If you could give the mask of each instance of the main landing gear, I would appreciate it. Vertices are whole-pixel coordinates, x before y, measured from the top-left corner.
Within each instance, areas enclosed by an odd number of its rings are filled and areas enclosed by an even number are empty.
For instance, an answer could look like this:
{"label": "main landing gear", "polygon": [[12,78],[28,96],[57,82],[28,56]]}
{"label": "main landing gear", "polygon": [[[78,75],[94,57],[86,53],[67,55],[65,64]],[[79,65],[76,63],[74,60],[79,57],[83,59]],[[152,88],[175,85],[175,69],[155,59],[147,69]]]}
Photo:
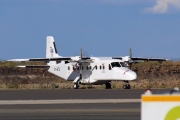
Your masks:
{"label": "main landing gear", "polygon": [[131,87],[129,83],[129,81],[124,81],[125,83],[126,84],[122,87],[125,89],[130,89]]}
{"label": "main landing gear", "polygon": [[77,83],[78,82],[74,83],[74,89],[78,89],[79,88],[79,84]]}
{"label": "main landing gear", "polygon": [[111,89],[111,82],[110,84],[109,82],[104,85],[106,86],[105,89]]}
{"label": "main landing gear", "polygon": [[74,89],[78,89],[79,88],[79,84],[81,84],[81,79],[79,77],[75,83],[74,81]]}

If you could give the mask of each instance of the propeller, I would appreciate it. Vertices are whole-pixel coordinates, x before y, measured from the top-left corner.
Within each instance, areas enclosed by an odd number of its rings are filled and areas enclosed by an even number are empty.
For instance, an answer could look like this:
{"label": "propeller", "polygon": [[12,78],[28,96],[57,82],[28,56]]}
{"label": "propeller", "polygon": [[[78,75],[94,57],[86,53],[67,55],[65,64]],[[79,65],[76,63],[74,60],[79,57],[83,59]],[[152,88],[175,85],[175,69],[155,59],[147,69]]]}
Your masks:
{"label": "propeller", "polygon": [[94,61],[90,58],[88,57],[83,57],[82,51],[82,47],[80,50],[80,56],[71,57],[72,63],[72,65],[76,67],[79,66],[79,77],[77,77],[74,81],[75,85],[74,83],[74,88],[77,89],[78,89],[80,81],[82,80],[82,76],[83,66],[84,63],[90,63]]}
{"label": "propeller", "polygon": [[[80,76],[79,78],[81,81],[82,77],[82,64],[83,63],[79,62],[80,72]],[[82,47],[80,50],[80,60],[82,60]]]}
{"label": "propeller", "polygon": [[83,62],[82,57],[82,47],[80,50],[80,56],[76,62],[77,62],[75,65],[76,67],[78,63],[79,67],[79,77],[75,83],[74,86],[75,84],[74,88],[77,89],[78,89],[79,85],[79,83],[82,79],[82,66]]}
{"label": "propeller", "polygon": [[129,52],[130,56],[130,60],[132,57],[132,49],[130,47],[130,54]]}

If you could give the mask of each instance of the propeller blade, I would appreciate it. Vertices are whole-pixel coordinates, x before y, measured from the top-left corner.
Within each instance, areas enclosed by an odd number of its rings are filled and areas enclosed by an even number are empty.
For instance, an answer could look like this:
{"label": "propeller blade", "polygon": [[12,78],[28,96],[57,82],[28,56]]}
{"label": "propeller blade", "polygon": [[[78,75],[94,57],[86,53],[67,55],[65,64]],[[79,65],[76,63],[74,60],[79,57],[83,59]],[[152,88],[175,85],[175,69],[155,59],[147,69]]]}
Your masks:
{"label": "propeller blade", "polygon": [[129,55],[130,59],[129,60],[129,68],[132,69],[132,62],[133,64],[132,55],[132,49],[130,47]]}
{"label": "propeller blade", "polygon": [[131,60],[132,56],[132,49],[130,47],[130,56],[129,54]]}
{"label": "propeller blade", "polygon": [[80,50],[80,57],[82,60],[82,47]]}
{"label": "propeller blade", "polygon": [[132,63],[129,63],[129,68],[131,71],[132,67]]}
{"label": "propeller blade", "polygon": [[[80,65],[80,81],[82,78],[82,63],[78,64]],[[80,50],[80,58],[82,61],[82,47]]]}

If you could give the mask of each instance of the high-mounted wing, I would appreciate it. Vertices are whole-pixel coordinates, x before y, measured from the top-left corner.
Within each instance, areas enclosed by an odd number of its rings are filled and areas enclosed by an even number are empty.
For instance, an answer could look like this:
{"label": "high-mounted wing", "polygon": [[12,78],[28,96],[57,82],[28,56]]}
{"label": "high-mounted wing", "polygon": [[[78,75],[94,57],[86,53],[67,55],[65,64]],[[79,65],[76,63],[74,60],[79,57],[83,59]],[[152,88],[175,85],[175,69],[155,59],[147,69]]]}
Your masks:
{"label": "high-mounted wing", "polygon": [[164,61],[169,61],[169,59],[157,58],[151,58],[137,57],[132,57],[132,49],[130,48],[129,52],[129,56],[119,57],[112,57],[112,59],[120,59],[124,61],[124,62],[131,63],[136,62],[134,63],[138,62],[151,61],[163,62]]}
{"label": "high-mounted wing", "polygon": [[157,62],[169,61],[169,59],[157,58],[151,58],[137,57],[132,57],[132,50],[130,47],[129,56],[119,57],[112,57],[112,59],[120,59],[124,61],[124,62],[131,63],[135,62],[135,63],[139,62],[150,61],[159,61]]}
{"label": "high-mounted wing", "polygon": [[127,64],[131,70],[132,66],[133,65],[131,64],[136,63],[147,61],[156,61],[161,63],[161,62],[165,61],[169,61],[169,59],[157,58],[145,58],[141,57],[143,58],[139,57],[134,57],[127,56],[123,57],[112,57],[112,59],[120,59],[124,61],[126,64],[127,62]]}
{"label": "high-mounted wing", "polygon": [[125,62],[138,62],[151,61],[163,62],[164,61],[169,61],[169,59],[157,58],[149,58],[137,57],[133,57],[131,58],[130,56],[127,56],[123,57],[112,57],[112,59],[120,59],[124,61]]}
{"label": "high-mounted wing", "polygon": [[20,62],[35,61],[42,61],[46,62],[53,61],[59,61],[57,62],[62,61],[77,62],[85,63],[86,62],[91,63],[92,61],[92,59],[88,57],[82,58],[79,57],[81,56],[77,56],[73,57],[65,57],[51,58],[36,58],[22,59],[11,59],[6,61],[16,62]]}
{"label": "high-mounted wing", "polygon": [[145,58],[135,57],[130,58],[134,61],[138,61],[137,62],[140,60],[141,61],[160,61],[158,62],[163,61],[169,61],[169,59],[157,58]]}
{"label": "high-mounted wing", "polygon": [[23,62],[30,61],[46,61],[44,62],[49,61],[59,61],[66,60],[70,60],[70,58],[65,58],[59,57],[61,58],[37,58],[23,59],[11,59],[6,61],[18,62],[22,62],[25,61]]}
{"label": "high-mounted wing", "polygon": [[[58,62],[62,61],[66,61],[78,63],[91,63],[93,60],[92,59],[88,57],[84,58],[81,58],[78,56],[74,57],[66,57],[52,58],[37,58],[23,59],[11,59],[6,61],[17,62],[21,62],[36,61],[43,61],[49,63],[47,62],[54,61]],[[50,64],[46,64],[48,65],[19,65],[15,67],[26,68],[44,68],[48,69],[50,66]]]}

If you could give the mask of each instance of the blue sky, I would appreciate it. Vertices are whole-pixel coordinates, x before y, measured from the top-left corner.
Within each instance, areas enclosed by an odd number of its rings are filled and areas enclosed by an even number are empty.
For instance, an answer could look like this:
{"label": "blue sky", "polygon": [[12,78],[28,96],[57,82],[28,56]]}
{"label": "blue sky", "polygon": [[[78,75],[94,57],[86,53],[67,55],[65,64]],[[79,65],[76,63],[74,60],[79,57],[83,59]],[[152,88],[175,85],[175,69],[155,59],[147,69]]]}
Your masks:
{"label": "blue sky", "polygon": [[147,57],[176,58],[180,58],[180,0],[0,0],[0,43],[0,59],[27,58],[40,58],[45,57],[46,41],[46,36],[54,36],[58,52],[61,56],[70,56],[79,55],[79,51],[81,46],[87,55],[98,56],[125,56],[129,54],[129,48],[132,48],[134,57]]}

